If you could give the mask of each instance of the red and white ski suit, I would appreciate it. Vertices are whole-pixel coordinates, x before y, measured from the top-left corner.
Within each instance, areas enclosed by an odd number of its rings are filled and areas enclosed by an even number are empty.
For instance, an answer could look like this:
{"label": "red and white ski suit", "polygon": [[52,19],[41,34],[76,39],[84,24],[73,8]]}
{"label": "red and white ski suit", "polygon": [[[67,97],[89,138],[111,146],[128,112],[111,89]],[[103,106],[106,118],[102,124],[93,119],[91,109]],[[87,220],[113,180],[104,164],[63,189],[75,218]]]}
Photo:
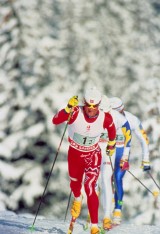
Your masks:
{"label": "red and white ski suit", "polygon": [[[95,185],[97,181],[99,175],[101,162],[101,150],[98,144],[101,133],[107,128],[109,140],[114,140],[116,136],[116,132],[112,117],[109,113],[105,113],[99,110],[98,109],[98,113],[95,117],[89,118],[85,113],[83,107],[78,106],[74,108],[74,110],[68,124],[68,138],[70,145],[68,151],[68,168],[70,180],[70,186],[73,193],[75,197],[79,197],[81,194],[83,175],[85,175],[84,182],[84,186],[87,197],[87,203],[92,223],[98,223],[98,214],[99,200],[95,191]],[[54,116],[52,120],[53,124],[60,124],[69,119],[69,115],[63,108]]]}

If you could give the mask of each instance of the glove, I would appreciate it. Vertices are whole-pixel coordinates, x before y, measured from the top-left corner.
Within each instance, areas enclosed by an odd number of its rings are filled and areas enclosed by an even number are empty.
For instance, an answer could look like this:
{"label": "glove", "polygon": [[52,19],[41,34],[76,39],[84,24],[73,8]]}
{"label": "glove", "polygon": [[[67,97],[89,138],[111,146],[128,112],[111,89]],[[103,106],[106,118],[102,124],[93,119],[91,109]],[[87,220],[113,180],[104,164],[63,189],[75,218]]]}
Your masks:
{"label": "glove", "polygon": [[130,170],[129,169],[129,163],[127,159],[121,159],[120,162],[120,167],[122,171]]}
{"label": "glove", "polygon": [[114,140],[112,141],[108,141],[108,143],[106,149],[106,153],[108,156],[112,156],[113,155],[115,151],[116,141]]}
{"label": "glove", "polygon": [[65,109],[66,112],[69,113],[72,111],[72,108],[78,105],[78,96],[73,96],[73,97],[69,99],[68,103]]}
{"label": "glove", "polygon": [[144,170],[142,171],[147,171],[151,170],[150,163],[149,161],[142,161],[141,168]]}

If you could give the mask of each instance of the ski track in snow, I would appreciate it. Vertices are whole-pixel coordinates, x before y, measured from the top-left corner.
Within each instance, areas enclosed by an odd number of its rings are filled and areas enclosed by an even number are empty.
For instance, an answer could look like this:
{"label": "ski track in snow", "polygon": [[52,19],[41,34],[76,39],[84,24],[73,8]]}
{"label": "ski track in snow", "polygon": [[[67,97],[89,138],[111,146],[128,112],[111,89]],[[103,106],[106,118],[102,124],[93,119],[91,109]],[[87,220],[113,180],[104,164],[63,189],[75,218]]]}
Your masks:
{"label": "ski track in snow", "polygon": [[[68,229],[70,220],[68,218],[65,223],[63,220],[53,219],[47,219],[43,217],[39,216],[38,216],[34,225],[35,230],[29,230],[32,225],[34,220],[34,216],[29,214],[19,215],[16,214],[12,212],[6,211],[2,212],[0,212],[0,234],[54,234],[66,234]],[[132,224],[123,224],[122,222],[122,224],[118,226],[113,228],[113,229],[105,233],[114,234],[143,234],[141,233],[148,234],[159,234],[160,232],[160,226],[141,225],[141,226],[136,225]],[[91,230],[84,231],[82,226],[86,223],[82,220],[78,219],[75,224],[73,234],[89,234]]]}

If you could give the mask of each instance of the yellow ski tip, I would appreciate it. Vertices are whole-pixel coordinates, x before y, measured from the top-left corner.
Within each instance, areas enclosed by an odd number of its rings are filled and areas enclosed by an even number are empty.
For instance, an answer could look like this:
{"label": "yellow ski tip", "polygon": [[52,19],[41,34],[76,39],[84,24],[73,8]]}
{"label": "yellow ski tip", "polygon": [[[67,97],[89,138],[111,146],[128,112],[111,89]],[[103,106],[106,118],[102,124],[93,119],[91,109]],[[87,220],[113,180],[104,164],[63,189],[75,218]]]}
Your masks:
{"label": "yellow ski tip", "polygon": [[159,192],[157,191],[153,191],[152,193],[154,197],[158,197],[159,196]]}

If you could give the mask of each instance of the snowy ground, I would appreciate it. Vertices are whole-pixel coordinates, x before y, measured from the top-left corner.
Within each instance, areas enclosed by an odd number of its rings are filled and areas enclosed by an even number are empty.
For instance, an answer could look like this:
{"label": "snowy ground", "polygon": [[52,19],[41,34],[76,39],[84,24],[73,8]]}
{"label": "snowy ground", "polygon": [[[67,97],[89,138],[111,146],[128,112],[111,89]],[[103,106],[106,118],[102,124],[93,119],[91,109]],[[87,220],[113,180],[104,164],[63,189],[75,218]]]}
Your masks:
{"label": "snowy ground", "polygon": [[[34,216],[28,214],[18,215],[12,212],[6,211],[2,212],[0,212],[0,234],[35,234],[66,234],[68,229],[69,224],[69,220],[68,219],[65,223],[63,220],[52,219],[48,219],[39,216],[36,220],[35,225],[34,224],[35,230],[31,232],[30,228],[32,225],[34,218]],[[151,226],[147,225],[139,226],[132,224],[121,224],[120,226],[116,227],[110,231],[109,230],[109,234],[143,234],[141,233],[150,234],[159,234],[160,232],[160,225],[158,226]],[[89,230],[85,231],[83,229],[84,221],[81,220],[77,220],[77,222],[75,226],[73,234],[90,234]]]}

